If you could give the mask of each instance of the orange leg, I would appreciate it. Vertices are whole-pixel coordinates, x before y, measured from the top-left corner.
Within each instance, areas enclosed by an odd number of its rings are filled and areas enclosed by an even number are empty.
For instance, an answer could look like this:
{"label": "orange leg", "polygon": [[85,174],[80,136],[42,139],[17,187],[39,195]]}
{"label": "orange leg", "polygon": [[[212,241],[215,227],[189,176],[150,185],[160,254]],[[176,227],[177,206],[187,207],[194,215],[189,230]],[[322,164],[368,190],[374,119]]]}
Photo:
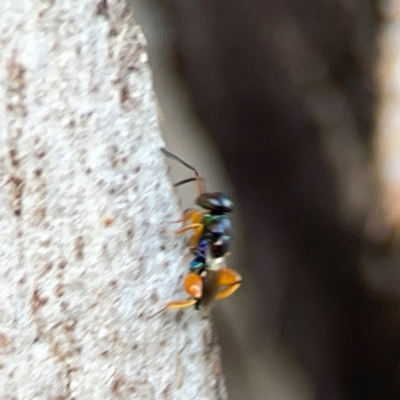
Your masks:
{"label": "orange leg", "polygon": [[193,224],[192,224],[185,226],[181,228],[176,231],[176,234],[180,234],[186,231],[191,229],[195,229],[196,231],[201,230],[203,229],[204,225],[200,223],[195,223]]}
{"label": "orange leg", "polygon": [[204,227],[204,225],[200,223],[194,223],[183,227],[176,231],[176,234],[180,234],[188,230],[193,229],[195,230],[195,232],[191,238],[190,241],[190,247],[192,248],[196,248],[200,237],[203,231]]}
{"label": "orange leg", "polygon": [[174,309],[185,308],[193,305],[198,301],[195,299],[188,299],[190,300],[182,301],[174,301],[170,302],[167,304],[161,309],[155,313],[150,316],[149,318],[151,318],[159,314],[160,314],[168,309]]}
{"label": "orange leg", "polygon": [[192,299],[180,301],[172,301],[167,304],[160,310],[154,314],[150,316],[150,318],[155,316],[169,309],[174,309],[185,308],[194,305],[197,301],[202,295],[203,289],[203,283],[201,278],[198,274],[190,273],[184,278],[184,288],[187,293],[192,297]]}
{"label": "orange leg", "polygon": [[177,221],[172,222],[186,222],[187,220],[191,220],[191,224],[183,227],[176,231],[177,234],[183,233],[187,230],[191,229],[195,229],[195,234],[191,237],[189,246],[192,250],[197,247],[200,237],[203,231],[204,226],[201,222],[204,216],[210,212],[201,212],[195,209],[188,209],[184,214],[182,219]]}
{"label": "orange leg", "polygon": [[225,268],[218,271],[219,286],[227,286],[227,288],[220,291],[216,294],[215,299],[217,300],[225,298],[229,296],[235,292],[240,286],[242,282],[242,278],[240,274],[233,270],[228,268]]}
{"label": "orange leg", "polygon": [[[190,242],[190,248],[196,248],[198,244],[199,239],[203,231],[204,230],[199,228],[204,226],[201,223],[202,219],[205,214],[208,214],[208,212],[201,212],[197,210],[188,210],[184,215],[182,222],[184,222],[189,219],[191,219],[192,224],[187,226],[189,226],[193,227],[194,225],[197,227],[194,227],[196,230],[195,234],[191,237]],[[183,231],[179,230],[179,234]],[[199,224],[201,225],[197,225],[195,224]],[[187,228],[190,229],[192,228]]]}
{"label": "orange leg", "polygon": [[192,250],[196,248],[198,246],[199,240],[203,232],[204,226],[201,224],[200,223],[201,226],[195,230],[195,232],[191,238],[190,239],[190,247]]}
{"label": "orange leg", "polygon": [[183,218],[179,220],[175,221],[172,221],[172,223],[186,222],[187,221],[190,219],[191,219],[192,223],[200,223],[201,220],[203,216],[203,214],[207,214],[205,213],[203,213],[198,210],[194,209],[189,209],[183,214]]}
{"label": "orange leg", "polygon": [[192,224],[197,223],[201,223],[203,216],[209,213],[208,211],[206,212],[201,212],[197,210],[191,210],[194,212],[191,215]]}
{"label": "orange leg", "polygon": [[201,276],[197,274],[193,273],[188,273],[190,274],[187,274],[184,280],[184,288],[187,293],[192,297],[197,300],[202,297],[203,289],[203,282]]}

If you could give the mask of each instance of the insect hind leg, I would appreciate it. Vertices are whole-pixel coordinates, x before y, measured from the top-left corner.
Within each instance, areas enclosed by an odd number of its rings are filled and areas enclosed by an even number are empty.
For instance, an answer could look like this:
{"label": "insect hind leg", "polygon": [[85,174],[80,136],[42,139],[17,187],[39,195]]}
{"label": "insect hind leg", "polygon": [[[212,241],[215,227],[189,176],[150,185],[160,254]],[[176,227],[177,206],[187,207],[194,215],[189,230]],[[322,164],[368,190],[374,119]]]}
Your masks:
{"label": "insect hind leg", "polygon": [[227,286],[226,288],[221,290],[216,294],[215,299],[218,300],[225,298],[233,294],[240,286],[243,280],[240,274],[233,270],[228,268],[224,268],[218,271],[219,286]]}

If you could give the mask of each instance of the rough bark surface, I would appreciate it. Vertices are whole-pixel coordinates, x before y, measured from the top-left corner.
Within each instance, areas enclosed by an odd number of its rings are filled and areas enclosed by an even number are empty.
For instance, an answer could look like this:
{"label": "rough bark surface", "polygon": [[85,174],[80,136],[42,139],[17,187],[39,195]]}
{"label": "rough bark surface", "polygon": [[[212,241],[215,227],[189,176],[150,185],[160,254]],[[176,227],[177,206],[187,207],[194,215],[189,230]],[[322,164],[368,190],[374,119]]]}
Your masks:
{"label": "rough bark surface", "polygon": [[145,40],[124,1],[4,1],[0,15],[0,169],[1,179],[0,202],[1,275],[0,284],[0,389],[1,399],[215,399],[226,398],[217,348],[208,319],[192,310],[168,313],[149,319],[151,314],[172,298],[186,297],[180,287],[180,280],[187,264],[183,241],[177,239],[168,221],[177,219],[179,212],[167,175],[167,168],[159,149],[163,144],[157,120],[157,111],[147,59]]}

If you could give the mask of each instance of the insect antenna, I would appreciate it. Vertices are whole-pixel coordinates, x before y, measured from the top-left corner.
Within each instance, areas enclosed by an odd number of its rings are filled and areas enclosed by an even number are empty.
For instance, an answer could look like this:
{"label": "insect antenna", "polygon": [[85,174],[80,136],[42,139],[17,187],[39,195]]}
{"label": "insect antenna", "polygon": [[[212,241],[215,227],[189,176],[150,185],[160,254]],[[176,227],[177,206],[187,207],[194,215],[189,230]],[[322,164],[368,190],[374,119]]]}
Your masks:
{"label": "insect antenna", "polygon": [[[195,178],[189,178],[185,179],[175,183],[173,186],[176,187],[183,185],[187,183],[192,182],[198,180]],[[200,180],[203,184],[204,186],[204,179],[202,178],[200,178]]]}
{"label": "insect antenna", "polygon": [[172,153],[166,149],[165,148],[161,148],[161,150],[167,157],[171,158],[185,166],[190,169],[194,172],[195,176],[194,178],[190,178],[180,181],[173,185],[176,187],[184,184],[190,182],[195,181],[197,186],[198,191],[200,194],[203,192],[202,187],[200,182],[201,180],[200,176],[196,169],[178,156]]}

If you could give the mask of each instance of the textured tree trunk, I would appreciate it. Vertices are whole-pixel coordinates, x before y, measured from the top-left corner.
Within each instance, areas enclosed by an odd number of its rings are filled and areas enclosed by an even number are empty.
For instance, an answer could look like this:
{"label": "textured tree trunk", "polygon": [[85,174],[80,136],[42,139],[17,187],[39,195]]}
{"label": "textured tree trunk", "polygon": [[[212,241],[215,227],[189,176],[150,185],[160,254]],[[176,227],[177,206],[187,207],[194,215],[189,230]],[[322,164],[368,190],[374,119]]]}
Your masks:
{"label": "textured tree trunk", "polygon": [[226,397],[217,347],[207,318],[193,311],[171,312],[149,319],[150,315],[172,298],[185,297],[180,287],[180,280],[187,264],[183,242],[177,239],[168,221],[177,219],[179,212],[167,174],[167,168],[159,148],[163,146],[147,58],[145,40],[124,1],[112,0],[49,1],[2,2],[0,16],[0,134],[1,146],[0,169],[1,178],[0,205],[1,272],[0,288],[0,398],[5,399],[217,399]]}

